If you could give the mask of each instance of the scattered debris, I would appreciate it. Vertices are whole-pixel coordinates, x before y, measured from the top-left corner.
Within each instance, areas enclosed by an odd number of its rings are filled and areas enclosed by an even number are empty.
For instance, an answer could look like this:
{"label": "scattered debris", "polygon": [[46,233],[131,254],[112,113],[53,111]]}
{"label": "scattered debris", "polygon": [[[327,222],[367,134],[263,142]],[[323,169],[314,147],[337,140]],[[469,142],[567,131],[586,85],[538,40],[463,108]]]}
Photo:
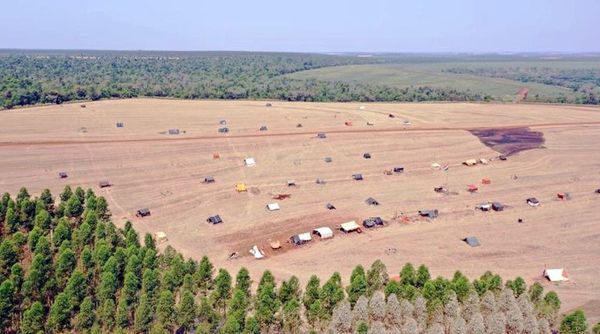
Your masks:
{"label": "scattered debris", "polygon": [[392,175],[393,173],[394,172],[390,169],[386,169],[383,171],[384,175]]}
{"label": "scattered debris", "polygon": [[136,216],[141,218],[143,217],[150,216],[151,214],[150,210],[147,208],[143,208],[138,210],[137,211]]}
{"label": "scattered debris", "polygon": [[473,184],[469,184],[467,187],[467,189],[470,193],[474,193],[478,191],[478,187],[477,186]]}
{"label": "scattered debris", "polygon": [[275,196],[272,198],[278,200],[282,200],[286,199],[291,198],[291,194],[279,194]]}
{"label": "scattered debris", "polygon": [[250,250],[249,252],[253,255],[255,259],[259,259],[264,258],[264,251],[260,250],[257,245],[254,245]]}
{"label": "scattered debris", "polygon": [[326,181],[324,179],[318,178],[316,180],[317,185],[318,184],[326,184]]}
{"label": "scattered debris", "polygon": [[484,165],[487,165],[489,162],[489,160],[485,158],[482,158],[478,159],[478,162]]}
{"label": "scattered debris", "polygon": [[481,182],[482,184],[487,185],[491,184],[491,179],[487,178],[483,178]]}
{"label": "scattered debris", "polygon": [[111,187],[112,185],[109,181],[105,180],[99,182],[99,187],[102,188]]}
{"label": "scattered debris", "polygon": [[499,158],[499,160],[506,161],[507,159],[508,158],[504,155],[501,155],[497,158]]}
{"label": "scattered debris", "polygon": [[571,194],[568,192],[564,192],[566,193],[557,193],[557,198],[561,200],[571,200]]}
{"label": "scattered debris", "polygon": [[343,123],[347,126],[352,126],[352,121],[346,121]]}
{"label": "scattered debris", "polygon": [[403,123],[404,126],[410,126],[411,124],[412,123],[408,120],[405,120]]}

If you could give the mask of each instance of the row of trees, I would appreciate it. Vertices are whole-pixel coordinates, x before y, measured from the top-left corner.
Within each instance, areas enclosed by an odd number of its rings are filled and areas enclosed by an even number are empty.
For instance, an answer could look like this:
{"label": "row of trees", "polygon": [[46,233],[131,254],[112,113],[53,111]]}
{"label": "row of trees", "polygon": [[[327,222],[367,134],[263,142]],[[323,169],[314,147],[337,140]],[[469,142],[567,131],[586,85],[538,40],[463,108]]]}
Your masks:
{"label": "row of trees", "polygon": [[94,100],[110,98],[153,97],[169,97],[189,99],[277,99],[293,101],[476,101],[485,99],[481,94],[447,89],[420,87],[402,89],[384,86],[310,80],[289,79],[285,74],[322,67],[390,61],[378,58],[366,58],[304,54],[266,53],[158,53],[98,52],[88,51],[80,54],[69,52],[64,54],[12,53],[0,54],[0,107],[7,108],[43,103],[59,103],[78,100]]}
{"label": "row of trees", "polygon": [[184,257],[169,246],[160,254],[151,235],[146,234],[142,243],[129,221],[120,229],[111,222],[106,200],[92,191],[66,186],[57,201],[47,189],[33,199],[24,187],[14,198],[5,193],[0,200],[0,332],[29,334],[75,332],[88,333],[169,333],[173,331],[203,333],[299,333],[307,332],[354,333],[550,333],[551,328],[560,328],[561,333],[586,333],[586,318],[580,310],[560,319],[560,300],[554,291],[546,292],[538,282],[528,287],[522,278],[504,282],[501,277],[488,272],[472,282],[459,271],[449,280],[442,277],[432,278],[427,267],[406,264],[397,277],[390,278],[385,265],[378,259],[367,269],[359,265],[353,271],[347,286],[343,285],[340,274],[335,273],[323,283],[317,276],[312,276],[303,289],[295,276],[279,283],[269,271],[265,271],[258,282],[253,282],[247,269],[241,268],[234,277],[224,269],[216,269],[206,256],[198,262]]}
{"label": "row of trees", "polygon": [[575,98],[570,98],[564,95],[556,96],[542,96],[538,95],[528,96],[527,100],[544,102],[567,103],[590,104],[596,105],[599,104],[600,86],[600,67],[580,65],[582,67],[568,67],[563,68],[559,67],[537,66],[533,64],[530,66],[516,67],[512,66],[492,67],[454,67],[446,69],[445,72],[460,74],[466,74],[515,80],[526,83],[532,82],[569,88],[575,94]]}

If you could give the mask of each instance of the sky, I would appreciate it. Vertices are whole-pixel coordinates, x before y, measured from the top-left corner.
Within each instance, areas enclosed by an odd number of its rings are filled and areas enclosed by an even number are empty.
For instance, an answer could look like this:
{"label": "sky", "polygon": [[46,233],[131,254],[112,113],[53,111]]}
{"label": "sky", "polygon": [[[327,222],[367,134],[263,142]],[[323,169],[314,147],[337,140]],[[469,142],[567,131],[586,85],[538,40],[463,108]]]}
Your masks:
{"label": "sky", "polygon": [[317,52],[600,52],[600,0],[370,0],[366,1],[310,0],[299,1],[271,0],[223,0],[219,1],[191,0],[6,0],[0,12],[0,48],[49,49],[158,50],[223,50]]}

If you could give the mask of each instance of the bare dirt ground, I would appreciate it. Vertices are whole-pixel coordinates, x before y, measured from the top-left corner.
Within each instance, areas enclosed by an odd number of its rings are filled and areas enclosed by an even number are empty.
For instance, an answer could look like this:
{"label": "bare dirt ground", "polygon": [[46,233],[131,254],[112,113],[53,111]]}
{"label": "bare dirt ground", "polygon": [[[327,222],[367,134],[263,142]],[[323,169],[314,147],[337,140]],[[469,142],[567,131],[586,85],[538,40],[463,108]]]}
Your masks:
{"label": "bare dirt ground", "polygon": [[[294,274],[305,280],[314,273],[325,279],[336,270],[346,279],[356,264],[368,265],[381,258],[393,275],[407,262],[427,264],[434,275],[450,276],[457,268],[473,278],[490,269],[508,279],[520,275],[530,283],[539,279],[544,268],[565,267],[572,281],[558,285],[545,282],[546,288],[559,292],[565,310],[584,306],[592,320],[599,320],[600,282],[597,278],[600,262],[600,195],[593,192],[600,187],[600,108],[591,107],[491,104],[374,104],[294,103],[274,102],[267,108],[265,102],[187,101],[137,99],[87,103],[84,109],[79,104],[42,107],[0,112],[0,190],[15,193],[25,185],[33,195],[48,187],[57,195],[65,185],[91,187],[109,200],[115,223],[121,224],[129,218],[140,232],[166,231],[171,246],[196,259],[206,254],[217,265],[235,272],[242,266],[248,267],[256,279],[267,268],[282,280]],[[527,150],[502,161],[471,167],[461,166],[463,159],[496,157],[499,153],[485,146],[467,129],[525,127],[544,133],[544,149]],[[410,224],[391,222],[385,227],[358,234],[343,235],[337,231],[334,238],[297,247],[284,243],[289,236],[321,226],[335,227],[344,222],[378,215],[389,221],[402,212],[413,218]],[[508,207],[502,212],[476,212],[473,207],[483,201],[500,201]],[[439,209],[440,217],[434,220],[414,219],[418,209]],[[267,258],[255,261],[247,250],[255,243],[267,251]],[[483,245],[472,249],[460,240],[469,235],[477,236]],[[401,165],[406,168],[403,175],[384,175],[382,170]],[[148,206],[153,215],[142,219],[134,217],[135,210]],[[206,223],[207,216],[220,214],[225,223],[213,226]],[[435,194],[433,187],[444,184],[457,195]],[[233,189],[236,182],[245,182],[251,191],[239,194]],[[524,204],[527,197],[537,197],[542,203],[535,209]],[[280,240],[284,248],[275,252],[268,247],[270,240]],[[573,200],[557,201],[556,192],[571,192]],[[281,211],[267,212],[265,204],[279,202]],[[450,165],[447,172],[430,168],[433,162]],[[228,134],[217,133],[221,119],[227,120]],[[255,157],[256,167],[244,167],[243,158]],[[479,191],[473,194],[466,192],[466,184],[479,184]],[[290,193],[292,198],[276,201],[271,198],[278,193]],[[99,190],[98,181],[109,180],[115,186]],[[382,204],[373,208],[364,201],[372,196]],[[170,127],[186,131],[178,135],[164,134]],[[202,184],[204,176],[215,176],[216,183]],[[364,181],[352,181],[351,174],[363,173]],[[238,251],[241,258],[228,261],[228,254]],[[69,173],[68,179],[58,179],[59,170]],[[327,132],[327,139],[316,139],[317,132]],[[298,187],[287,187],[286,180],[294,179]],[[327,210],[324,205],[330,201],[338,210]],[[483,177],[491,178],[491,185],[480,184]],[[373,159],[363,159],[362,154],[369,151]],[[315,184],[317,177],[325,180],[327,184]],[[263,124],[269,128],[265,133],[258,130]],[[220,153],[222,159],[212,159],[215,152]],[[124,128],[116,128],[116,122],[124,122]]]}

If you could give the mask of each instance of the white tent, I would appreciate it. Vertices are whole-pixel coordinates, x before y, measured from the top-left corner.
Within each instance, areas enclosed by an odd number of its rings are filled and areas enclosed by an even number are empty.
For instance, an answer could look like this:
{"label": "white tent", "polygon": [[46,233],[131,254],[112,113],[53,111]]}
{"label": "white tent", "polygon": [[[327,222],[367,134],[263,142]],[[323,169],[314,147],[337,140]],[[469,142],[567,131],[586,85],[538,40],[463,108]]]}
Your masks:
{"label": "white tent", "polygon": [[260,259],[264,257],[264,253],[255,245],[250,249],[250,253],[254,255],[255,259]]}
{"label": "white tent", "polygon": [[351,232],[360,229],[360,227],[355,221],[351,221],[349,222],[348,222],[341,224],[341,230],[345,232]]}
{"label": "white tent", "polygon": [[315,234],[317,234],[322,238],[320,239],[325,239],[332,238],[333,236],[333,231],[328,227],[320,227],[313,230],[314,235]]}
{"label": "white tent", "polygon": [[435,162],[431,164],[431,167],[434,169],[440,169],[441,167],[441,165],[439,163]]}
{"label": "white tent", "polygon": [[246,158],[244,161],[246,166],[250,167],[254,167],[256,164],[256,162],[254,158]]}
{"label": "white tent", "polygon": [[268,210],[271,211],[275,211],[280,210],[280,207],[278,203],[271,203],[267,205]]}
{"label": "white tent", "polygon": [[545,269],[544,272],[544,277],[545,277],[552,282],[568,281],[569,279],[565,275],[566,273],[563,268],[559,268],[561,269]]}
{"label": "white tent", "polygon": [[298,234],[298,237],[301,241],[306,242],[311,241],[312,239],[310,233],[307,232],[305,233]]}

